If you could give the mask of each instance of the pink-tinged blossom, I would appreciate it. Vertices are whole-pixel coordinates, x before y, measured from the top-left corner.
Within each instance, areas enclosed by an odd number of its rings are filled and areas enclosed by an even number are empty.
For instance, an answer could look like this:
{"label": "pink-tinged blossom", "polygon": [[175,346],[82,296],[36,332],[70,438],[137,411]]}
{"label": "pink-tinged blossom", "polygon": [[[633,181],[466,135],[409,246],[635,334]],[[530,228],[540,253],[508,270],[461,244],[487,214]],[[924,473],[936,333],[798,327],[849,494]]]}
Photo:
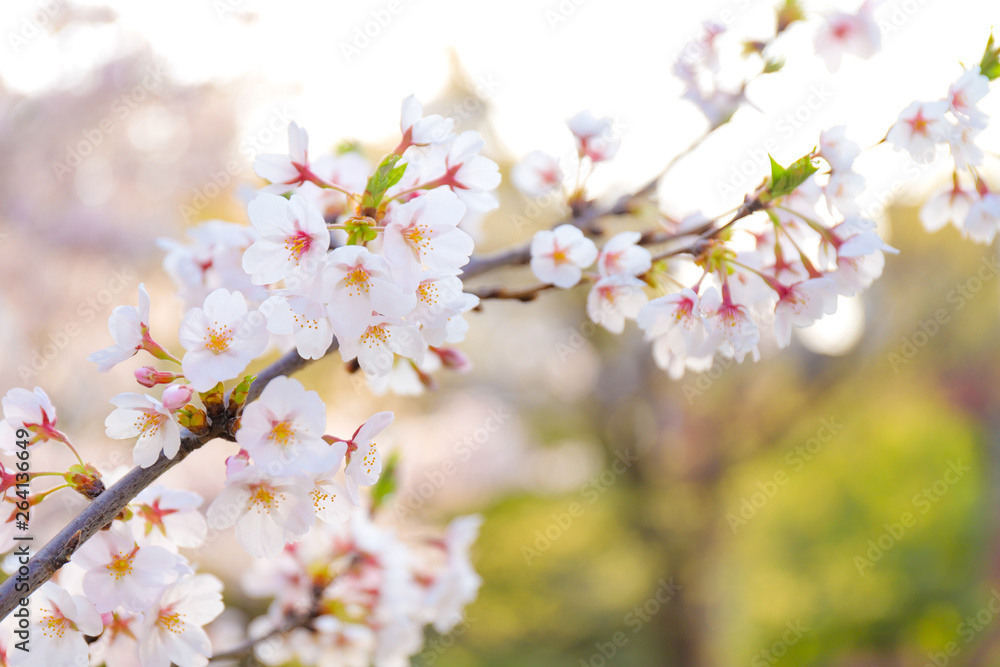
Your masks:
{"label": "pink-tinged blossom", "polygon": [[958,229],[962,230],[962,223],[966,220],[972,205],[976,198],[974,193],[964,190],[956,183],[953,188],[933,195],[924,203],[920,210],[919,217],[926,231],[932,233],[941,229],[950,222]]}
{"label": "pink-tinged blossom", "polygon": [[874,16],[874,2],[866,1],[855,14],[837,11],[825,15],[825,22],[819,29],[815,38],[816,54],[822,57],[831,73],[839,69],[843,54],[850,54],[862,59],[869,59],[881,49],[881,30]]}
{"label": "pink-tinged blossom", "polygon": [[222,581],[208,573],[181,579],[165,590],[159,600],[150,608],[144,611],[139,639],[138,653],[142,667],[204,667],[212,653],[211,641],[203,628],[223,612]]}
{"label": "pink-tinged blossom", "polygon": [[203,308],[193,308],[186,313],[180,325],[179,339],[181,344],[187,351],[182,360],[183,371],[192,386],[199,392],[208,391],[218,383],[237,377],[251,361],[263,352],[268,342],[265,318],[256,311],[249,311],[246,300],[242,293],[229,291],[221,288],[211,293],[205,300]]}
{"label": "pink-tinged blossom", "polygon": [[15,441],[23,439],[16,434],[21,428],[31,433],[30,444],[51,439],[62,440],[66,437],[56,429],[57,421],[56,411],[45,391],[38,386],[32,392],[22,388],[10,389],[1,401],[4,417],[0,424],[0,448],[11,453],[17,451]]}
{"label": "pink-tinged blossom", "polygon": [[402,317],[414,307],[417,297],[412,293],[405,293],[391,278],[388,261],[361,246],[339,246],[329,254],[324,272],[325,289],[328,294],[332,328],[338,339],[357,338],[364,334],[373,320],[373,312],[390,317]]}
{"label": "pink-tinged blossom", "polygon": [[258,237],[256,230],[250,226],[214,220],[195,225],[187,230],[187,234],[195,243],[184,245],[172,239],[158,238],[158,244],[168,251],[163,261],[164,267],[178,289],[178,294],[185,304],[185,309],[201,306],[208,294],[220,287],[233,291],[241,291],[250,303],[260,303],[268,297],[267,289],[263,286],[254,284],[242,265],[242,258],[245,251]]}
{"label": "pink-tinged blossom", "polygon": [[652,263],[652,255],[647,249],[637,245],[642,236],[639,232],[627,231],[615,235],[602,247],[596,263],[600,277],[617,276],[639,276],[650,270]]}
{"label": "pink-tinged blossom", "polygon": [[819,141],[820,145],[818,155],[826,160],[833,171],[845,171],[851,169],[854,161],[860,154],[860,148],[858,144],[846,138],[846,126],[840,125],[828,129],[821,132]]}
{"label": "pink-tinged blossom", "polygon": [[288,199],[273,194],[261,193],[248,205],[248,214],[252,224],[261,237],[244,252],[242,266],[257,284],[270,284],[286,278],[295,271],[314,272],[323,261],[330,244],[330,235],[322,215],[315,207],[300,195],[294,194]]}
{"label": "pink-tinged blossom", "polygon": [[411,146],[425,146],[444,142],[450,139],[455,120],[435,114],[423,117],[423,107],[415,95],[410,95],[402,101],[400,128],[402,136],[402,141],[396,149],[397,154],[401,154]]}
{"label": "pink-tinged blossom", "polygon": [[236,540],[250,556],[271,558],[281,552],[285,545],[301,538],[315,522],[312,502],[308,495],[311,485],[304,475],[277,477],[268,475],[254,464],[227,476],[226,485],[208,508],[207,517],[209,525],[216,530],[235,526]]}
{"label": "pink-tinged blossom", "polygon": [[615,275],[602,278],[593,285],[587,299],[587,313],[591,320],[613,333],[623,333],[626,319],[635,319],[641,308],[649,301],[645,291],[645,283],[637,278],[625,275]]}
{"label": "pink-tinged blossom", "polygon": [[929,163],[935,158],[937,144],[947,141],[950,127],[944,115],[948,108],[947,102],[914,102],[901,112],[896,122],[887,133],[886,140],[898,150],[907,150],[917,163]]}
{"label": "pink-tinged blossom", "polygon": [[261,305],[260,311],[266,315],[268,330],[276,334],[292,334],[297,350],[302,358],[317,359],[325,355],[333,340],[333,333],[328,305],[329,295],[326,290],[326,276],[322,272],[312,275],[300,275],[286,281],[287,289],[280,290]]}
{"label": "pink-tinged blossom", "polygon": [[269,382],[257,400],[244,407],[236,437],[237,443],[248,452],[258,466],[275,475],[303,472],[321,473],[338,464],[329,445],[323,439],[326,423],[326,406],[316,391],[307,391],[297,379],[279,375]]}
{"label": "pink-tinged blossom", "polygon": [[775,308],[774,334],[780,348],[787,347],[790,343],[792,326],[807,327],[823,316],[831,314],[836,310],[838,295],[837,284],[833,279],[826,277],[817,277],[787,286],[780,285],[778,291],[778,301]]}
{"label": "pink-tinged blossom", "polygon": [[113,527],[106,531],[101,531],[80,547],[72,557],[72,562],[84,570],[83,589],[87,599],[92,600],[99,612],[109,612],[121,604],[127,611],[142,612],[158,599],[164,589],[182,573],[190,570],[178,555],[158,546],[138,546],[130,531]]}
{"label": "pink-tinged blossom", "polygon": [[885,262],[884,253],[898,254],[898,250],[887,244],[876,234],[874,222],[854,217],[830,229],[830,234],[835,240],[835,248],[825,241],[820,248],[820,256],[822,263],[837,269],[829,274],[837,283],[840,294],[847,296],[852,296],[869,287],[874,280],[881,275]]}
{"label": "pink-tinged blossom", "polygon": [[977,145],[976,141],[981,129],[969,125],[956,124],[948,126],[946,139],[957,169],[962,170],[967,170],[980,164],[984,156],[983,150]]}
{"label": "pink-tinged blossom", "polygon": [[949,88],[946,100],[950,110],[959,121],[961,125],[975,129],[982,129],[986,127],[988,120],[987,115],[975,106],[989,92],[990,80],[985,76],[981,74],[979,68],[975,67],[964,72]]}
{"label": "pink-tinged blossom", "polygon": [[361,369],[369,376],[383,376],[391,371],[396,355],[412,359],[419,363],[428,347],[416,325],[398,319],[376,315],[371,320],[366,330],[358,337],[347,336],[339,337],[341,356],[345,362],[356,358]]}
{"label": "pink-tinged blossom", "polygon": [[177,548],[196,548],[203,544],[207,530],[207,525],[204,517],[198,509],[203,501],[202,497],[194,492],[179,489],[172,489],[162,485],[155,485],[141,491],[130,504],[134,517],[131,522],[137,542],[161,547],[176,552]]}
{"label": "pink-tinged blossom", "polygon": [[673,379],[678,379],[683,376],[689,358],[711,357],[715,347],[709,343],[709,332],[706,320],[702,314],[698,295],[691,288],[685,288],[680,292],[656,298],[641,309],[637,316],[637,323],[644,332],[645,340],[652,342],[654,360],[660,368],[667,371]]}
{"label": "pink-tinged blossom", "polygon": [[36,667],[40,665],[55,667],[73,667],[87,664],[89,652],[85,636],[97,637],[104,629],[100,614],[89,600],[82,596],[73,596],[53,582],[47,581],[29,597],[30,651],[9,650],[7,656],[12,667]]}
{"label": "pink-tinged blossom", "polygon": [[981,194],[974,200],[964,221],[962,227],[963,235],[979,243],[987,244],[992,242],[1000,228],[1000,194],[988,191]]}
{"label": "pink-tinged blossom", "polygon": [[348,493],[351,500],[356,506],[360,504],[359,486],[371,486],[376,483],[382,470],[382,462],[374,438],[392,423],[395,415],[391,412],[386,411],[374,414],[361,426],[357,430],[347,444],[346,455],[347,465],[345,471]]}
{"label": "pink-tinged blossom", "polygon": [[416,290],[417,302],[416,306],[406,317],[406,321],[418,325],[423,338],[430,346],[438,346],[448,343],[455,343],[463,341],[465,328],[459,323],[464,321],[462,315],[478,305],[479,300],[477,296],[463,292],[463,284],[458,277],[450,275],[427,275],[420,283]]}
{"label": "pink-tinged blossom", "polygon": [[138,306],[119,306],[114,309],[108,321],[108,327],[115,344],[109,347],[90,354],[86,360],[97,363],[99,372],[107,372],[116,365],[134,356],[140,350],[145,349],[161,360],[170,357],[149,335],[150,298],[144,286],[140,282],[139,289]]}
{"label": "pink-tinged blossom", "polygon": [[597,247],[578,227],[565,223],[552,230],[538,231],[531,242],[531,268],[537,278],[543,282],[550,283],[560,288],[569,288],[577,284],[582,276],[582,269],[590,266],[598,257]]}
{"label": "pink-tinged blossom", "polygon": [[483,517],[479,515],[470,515],[456,518],[448,525],[443,544],[446,551],[446,563],[428,589],[426,595],[425,604],[428,610],[428,619],[438,633],[448,633],[463,619],[463,608],[475,600],[483,579],[476,573],[470,559],[469,551],[478,536]]}
{"label": "pink-tinged blossom", "polygon": [[746,307],[733,301],[725,287],[722,296],[714,287],[707,290],[702,299],[701,304],[710,332],[718,335],[722,345],[721,349],[741,363],[747,354],[751,354],[755,361],[759,360],[759,351],[757,346],[760,338],[759,329],[747,311]]}
{"label": "pink-tinged blossom", "polygon": [[541,151],[536,150],[529,153],[512,169],[511,176],[513,184],[524,194],[533,197],[539,197],[555,190],[561,186],[564,176],[557,159]]}
{"label": "pink-tinged blossom", "polygon": [[461,267],[467,264],[474,248],[474,241],[470,235],[457,227],[466,212],[466,207],[453,192],[445,188],[437,188],[395,208],[392,212],[383,234],[383,252],[399,285],[407,290],[416,289],[424,270],[449,274],[458,274]]}
{"label": "pink-tinged blossom", "polygon": [[859,211],[858,197],[865,191],[865,178],[852,170],[839,170],[832,173],[824,189],[824,193],[830,213],[838,212],[845,216],[856,215]]}
{"label": "pink-tinged blossom", "polygon": [[133,464],[146,468],[156,461],[162,451],[167,458],[173,458],[178,452],[180,445],[180,430],[169,409],[152,396],[135,393],[121,393],[110,400],[117,407],[105,420],[106,434],[112,439],[126,439],[137,438],[133,453]]}
{"label": "pink-tinged blossom", "polygon": [[296,122],[290,122],[288,129],[289,154],[262,154],[255,157],[253,168],[256,174],[271,184],[262,188],[263,192],[282,194],[310,180],[310,171],[308,155],[308,136],[306,131],[298,126]]}
{"label": "pink-tinged blossom", "polygon": [[462,133],[446,144],[435,145],[421,160],[419,166],[420,178],[428,185],[448,187],[454,192],[470,212],[484,212],[496,209],[500,205],[492,192],[500,184],[501,178],[498,165],[491,160],[479,154],[485,143],[478,131],[469,130]]}
{"label": "pink-tinged blossom", "polygon": [[594,163],[610,160],[617,154],[621,141],[613,120],[609,118],[597,118],[588,110],[582,110],[566,121],[568,126],[576,141],[579,157],[589,157]]}

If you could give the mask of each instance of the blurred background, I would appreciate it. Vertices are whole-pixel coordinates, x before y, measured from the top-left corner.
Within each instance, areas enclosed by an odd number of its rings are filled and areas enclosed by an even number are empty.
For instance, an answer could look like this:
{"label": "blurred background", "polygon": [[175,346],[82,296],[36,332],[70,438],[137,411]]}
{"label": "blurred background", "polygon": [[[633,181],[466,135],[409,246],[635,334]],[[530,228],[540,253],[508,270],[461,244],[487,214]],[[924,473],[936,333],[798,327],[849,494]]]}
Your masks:
{"label": "blurred background", "polygon": [[[920,202],[948,182],[946,165],[918,166],[882,144],[866,151],[856,166],[869,180],[862,207],[901,254],[888,259],[884,278],[778,352],[766,346],[759,364],[719,361],[711,372],[672,381],[656,368],[635,327],[616,337],[594,329],[584,314],[584,291],[545,293],[534,303],[489,302],[470,318],[471,374],[441,376],[438,390],[419,397],[375,397],[334,358],[317,363],[301,377],[328,400],[331,433],[348,434],[376,408],[397,412],[389,444],[402,454],[400,487],[389,517],[409,531],[475,510],[487,516],[474,559],[485,583],[465,622],[447,637],[432,636],[414,664],[447,666],[762,665],[1000,665],[1000,307],[995,250],[966,242],[951,228],[928,236],[917,221]],[[744,0],[652,6],[637,0],[514,1],[493,7],[447,0],[341,3],[187,0],[170,3],[6,0],[0,17],[0,388],[43,386],[59,410],[60,427],[105,471],[130,465],[129,446],[102,435],[111,395],[134,390],[129,363],[101,376],[83,358],[110,343],[105,320],[116,305],[135,304],[140,281],[153,295],[153,334],[174,345],[181,310],[161,264],[160,237],[182,239],[189,226],[212,218],[246,223],[245,204],[258,183],[250,167],[254,154],[285,151],[287,123],[295,119],[309,130],[314,154],[351,140],[373,161],[397,142],[399,101],[415,91],[429,109],[482,132],[505,177],[500,206],[476,230],[482,252],[521,242],[567,213],[555,202],[531,202],[508,186],[508,170],[530,149],[573,155],[563,120],[584,107],[619,118],[624,129],[620,156],[595,172],[590,192],[609,200],[643,183],[707,129],[669,72],[672,61],[707,19],[727,23],[737,81],[739,42],[773,33],[773,3]],[[669,215],[716,214],[738,203],[768,171],[753,159],[765,145],[784,164],[812,150],[821,130],[841,123],[862,147],[874,146],[909,101],[942,97],[965,63],[977,62],[1000,9],[995,3],[898,1],[878,8],[884,50],[869,61],[848,58],[835,76],[813,54],[814,23],[795,26],[780,45],[788,66],[747,88],[750,103],[660,184],[659,207]],[[229,612],[213,625],[219,648],[235,643],[241,623],[267,606],[240,593],[239,574],[248,559],[228,535],[192,557],[226,580]],[[163,478],[212,498],[222,482],[229,445],[215,443]],[[36,532],[49,535],[84,502],[62,492],[60,511],[38,516]],[[530,284],[524,269],[479,278],[478,284]],[[68,465],[64,452],[51,447],[33,459],[38,467]],[[812,13],[858,7],[849,3],[806,4]],[[994,152],[1000,144],[993,127],[982,138]],[[996,93],[981,105],[996,118]]]}

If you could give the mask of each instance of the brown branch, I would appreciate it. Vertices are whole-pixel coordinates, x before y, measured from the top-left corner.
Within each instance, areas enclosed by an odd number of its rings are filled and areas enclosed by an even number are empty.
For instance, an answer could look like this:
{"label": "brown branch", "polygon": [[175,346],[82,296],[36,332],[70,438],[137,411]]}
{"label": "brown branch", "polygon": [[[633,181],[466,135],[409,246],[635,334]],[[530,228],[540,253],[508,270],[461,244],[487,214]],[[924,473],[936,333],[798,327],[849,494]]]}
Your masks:
{"label": "brown branch", "polygon": [[533,301],[538,295],[541,292],[554,287],[552,284],[541,284],[530,287],[518,289],[509,289],[503,286],[497,286],[477,288],[469,291],[469,293],[476,295],[482,300],[495,299],[517,300],[523,302]]}
{"label": "brown branch", "polygon": [[282,625],[274,628],[260,637],[248,639],[241,643],[224,651],[212,655],[209,661],[239,659],[245,657],[251,653],[256,645],[277,636],[285,634],[297,628],[307,627],[316,616],[316,612],[308,612],[287,617]]}
{"label": "brown branch", "polygon": [[[16,573],[0,584],[0,619],[6,617],[19,603],[52,577],[71,557],[77,548],[113,521],[132,499],[168,470],[182,461],[189,454],[215,438],[232,439],[232,435],[226,432],[226,425],[232,415],[225,414],[223,418],[213,421],[207,433],[196,436],[186,429],[182,430],[181,446],[176,456],[169,458],[162,454],[149,468],[135,467],[114,485],[102,493],[43,547],[27,564],[28,573],[25,577]],[[313,361],[302,359],[294,349],[266,368],[259,374],[248,392],[247,403],[257,399],[267,383],[276,376],[294,373]],[[326,354],[337,348],[335,341]]]}

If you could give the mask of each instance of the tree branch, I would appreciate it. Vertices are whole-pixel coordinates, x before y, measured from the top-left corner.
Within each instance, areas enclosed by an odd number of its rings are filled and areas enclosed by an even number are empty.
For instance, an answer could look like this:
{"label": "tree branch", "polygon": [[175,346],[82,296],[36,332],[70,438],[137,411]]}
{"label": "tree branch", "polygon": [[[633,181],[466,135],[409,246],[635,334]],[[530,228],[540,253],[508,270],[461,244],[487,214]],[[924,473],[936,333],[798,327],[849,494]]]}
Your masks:
{"label": "tree branch", "polygon": [[241,643],[224,651],[212,655],[209,661],[239,659],[249,655],[257,644],[301,627],[307,627],[316,616],[316,612],[310,612],[298,614],[287,617],[282,625],[274,628],[260,637],[248,639]]}
{"label": "tree branch", "polygon": [[[135,467],[115,484],[100,495],[43,547],[28,563],[28,576],[23,578],[14,573],[0,585],[0,619],[6,617],[18,604],[21,598],[27,597],[56,573],[71,557],[78,548],[100,530],[108,526],[130,501],[168,470],[182,461],[189,454],[215,438],[232,438],[225,430],[230,415],[214,422],[206,434],[197,436],[182,428],[181,446],[176,456],[169,458],[162,454],[149,468]],[[293,349],[263,370],[250,387],[245,404],[256,400],[268,382],[275,377],[293,373],[313,362],[299,356]],[[16,590],[19,584],[27,584],[27,590]],[[335,341],[326,354],[338,349]]]}

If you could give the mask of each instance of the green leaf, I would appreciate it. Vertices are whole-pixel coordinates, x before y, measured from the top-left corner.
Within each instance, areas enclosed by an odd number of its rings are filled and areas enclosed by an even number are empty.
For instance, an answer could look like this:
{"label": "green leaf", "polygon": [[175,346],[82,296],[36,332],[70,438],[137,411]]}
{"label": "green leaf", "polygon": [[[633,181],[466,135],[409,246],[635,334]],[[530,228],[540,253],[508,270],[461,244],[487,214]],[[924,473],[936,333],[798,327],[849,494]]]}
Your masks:
{"label": "green leaf", "polygon": [[397,184],[401,180],[406,167],[406,163],[396,165],[402,156],[396,154],[392,154],[385,157],[368,180],[362,200],[362,207],[366,209],[377,209],[381,203],[386,191]]}
{"label": "green leaf", "polygon": [[980,65],[981,74],[992,80],[1000,78],[1000,45],[995,45],[992,30],[982,59]]}
{"label": "green leaf", "polygon": [[796,161],[785,169],[771,158],[772,175],[767,188],[766,197],[761,197],[765,201],[770,201],[790,194],[814,173],[816,172],[818,167],[812,162],[812,152]]}
{"label": "green leaf", "polygon": [[768,74],[777,72],[781,70],[785,63],[784,58],[778,58],[774,59],[768,58],[765,61],[763,73]]}
{"label": "green leaf", "polygon": [[345,227],[348,234],[347,245],[363,245],[377,237],[378,232],[369,221],[371,219],[357,218],[352,218],[345,223]]}
{"label": "green leaf", "polygon": [[382,472],[372,491],[372,495],[373,509],[377,509],[388,496],[395,492],[396,486],[396,472],[400,458],[397,450],[394,450],[385,461]]}

